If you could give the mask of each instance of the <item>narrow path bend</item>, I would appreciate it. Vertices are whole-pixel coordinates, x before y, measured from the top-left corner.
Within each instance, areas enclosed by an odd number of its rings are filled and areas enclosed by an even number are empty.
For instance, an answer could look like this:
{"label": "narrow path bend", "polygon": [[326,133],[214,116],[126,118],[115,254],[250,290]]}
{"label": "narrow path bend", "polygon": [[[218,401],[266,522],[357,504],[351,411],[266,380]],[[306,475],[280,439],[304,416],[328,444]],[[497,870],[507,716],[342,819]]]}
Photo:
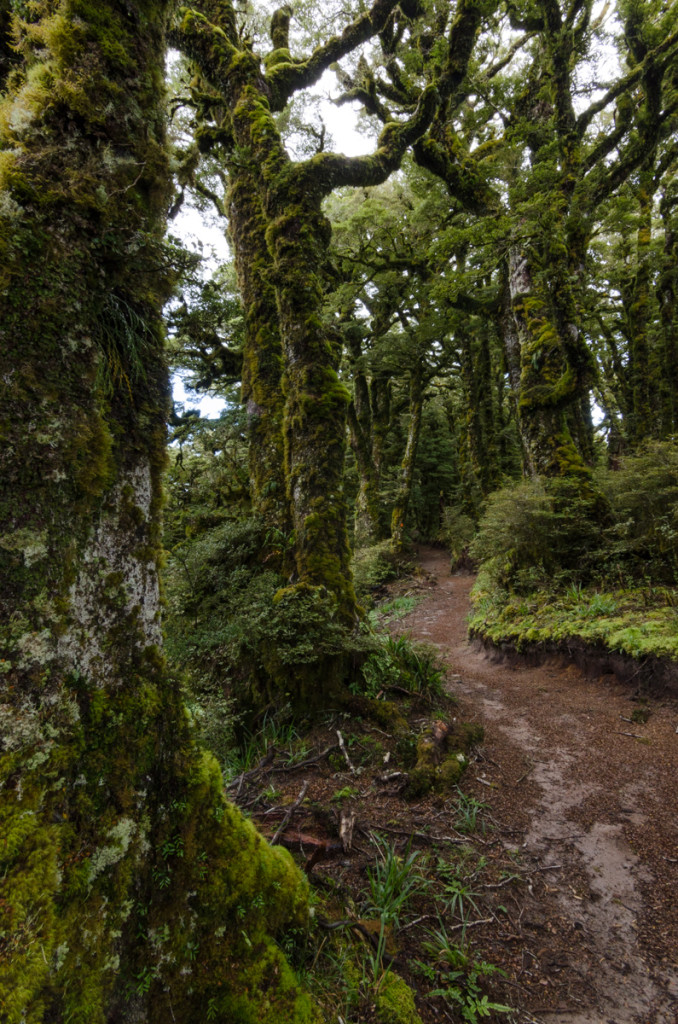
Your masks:
{"label": "narrow path bend", "polygon": [[[474,579],[467,575],[450,575],[448,555],[442,551],[424,548],[419,551],[426,596],[399,628],[438,647],[451,670],[451,688],[460,698],[464,717],[484,722],[487,736],[468,783],[476,796],[490,805],[504,843],[520,863],[533,869],[534,884],[514,914],[514,931],[500,951],[510,963],[523,1021],[542,1021],[546,1024],[678,1024],[678,702],[650,696],[640,705],[638,691],[607,676],[592,680],[571,666],[516,667],[493,661],[466,640],[467,598]],[[646,724],[627,721],[639,707],[647,707],[651,714]]]}

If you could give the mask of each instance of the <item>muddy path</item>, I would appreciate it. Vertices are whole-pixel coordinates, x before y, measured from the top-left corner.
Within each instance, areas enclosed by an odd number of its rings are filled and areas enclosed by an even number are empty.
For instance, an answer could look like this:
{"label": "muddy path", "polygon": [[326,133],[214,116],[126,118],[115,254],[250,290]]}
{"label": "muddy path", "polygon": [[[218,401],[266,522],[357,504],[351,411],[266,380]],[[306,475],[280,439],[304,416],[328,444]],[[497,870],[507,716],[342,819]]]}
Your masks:
{"label": "muddy path", "polygon": [[[514,1005],[520,1007],[520,1020],[559,1024],[678,1024],[678,701],[645,694],[610,677],[588,678],[573,666],[518,667],[495,661],[466,641],[466,621],[472,576],[450,574],[448,557],[444,551],[422,548],[420,552],[423,600],[398,625],[398,630],[437,646],[449,667],[451,688],[460,698],[462,716],[484,722],[487,737],[463,787],[488,804],[504,849],[529,871],[531,882],[507,910],[510,925],[501,933],[480,937],[489,957],[507,969]],[[635,720],[649,712],[646,724]]]}

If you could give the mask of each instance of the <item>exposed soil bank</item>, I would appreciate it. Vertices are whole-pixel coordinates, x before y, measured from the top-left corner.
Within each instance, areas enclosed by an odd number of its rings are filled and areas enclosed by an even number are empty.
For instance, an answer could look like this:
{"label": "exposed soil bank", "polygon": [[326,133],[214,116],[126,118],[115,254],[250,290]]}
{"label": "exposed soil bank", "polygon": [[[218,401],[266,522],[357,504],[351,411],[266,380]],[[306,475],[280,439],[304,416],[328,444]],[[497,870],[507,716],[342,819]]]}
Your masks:
{"label": "exposed soil bank", "polygon": [[473,642],[492,659],[505,662],[515,667],[554,665],[565,667],[574,665],[587,675],[596,677],[613,675],[618,681],[659,696],[666,695],[678,697],[678,663],[654,657],[636,659],[624,654],[610,651],[603,647],[590,644],[575,638],[561,643],[526,645],[520,652],[510,643],[496,644],[478,635],[472,636]]}
{"label": "exposed soil bank", "polygon": [[[676,1024],[678,1020],[678,916],[675,905],[678,888],[678,702],[669,696],[645,697],[639,705],[638,679],[620,683],[610,671],[593,680],[573,665],[499,663],[467,639],[468,595],[474,579],[469,576],[450,576],[446,552],[421,549],[423,600],[398,628],[437,646],[452,671],[451,687],[461,698],[463,717],[483,720],[487,739],[464,787],[489,804],[503,844],[523,867],[530,866],[530,884],[507,902],[507,926],[478,929],[473,936],[479,950],[509,972],[505,998],[520,1010],[515,1020],[562,1024]],[[646,724],[630,720],[640,706],[650,712]]]}

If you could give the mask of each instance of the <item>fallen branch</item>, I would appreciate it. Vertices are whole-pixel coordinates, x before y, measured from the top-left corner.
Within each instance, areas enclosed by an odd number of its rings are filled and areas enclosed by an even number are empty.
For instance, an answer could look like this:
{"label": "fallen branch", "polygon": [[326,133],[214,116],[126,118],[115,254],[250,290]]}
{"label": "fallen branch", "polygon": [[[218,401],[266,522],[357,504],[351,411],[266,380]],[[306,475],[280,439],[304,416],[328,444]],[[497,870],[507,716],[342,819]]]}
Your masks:
{"label": "fallen branch", "polygon": [[340,731],[337,728],[336,732],[339,742],[339,746],[349,769],[354,774],[356,770],[352,764],[347,751],[343,737]]}
{"label": "fallen branch", "polygon": [[229,791],[237,787],[236,798],[240,791],[244,781],[254,777],[272,762],[275,755],[275,748],[272,744],[264,756],[254,768],[248,771],[243,772],[224,788]]}
{"label": "fallen branch", "polygon": [[287,773],[299,770],[316,764],[322,760],[330,753],[338,747],[338,744],[332,744],[319,754],[304,760],[294,765],[288,766],[272,767],[272,773]]}
{"label": "fallen branch", "polygon": [[294,804],[289,808],[275,834],[270,841],[270,845],[276,845],[286,828],[294,813],[302,803],[308,788],[308,781],[304,781],[302,788]]}

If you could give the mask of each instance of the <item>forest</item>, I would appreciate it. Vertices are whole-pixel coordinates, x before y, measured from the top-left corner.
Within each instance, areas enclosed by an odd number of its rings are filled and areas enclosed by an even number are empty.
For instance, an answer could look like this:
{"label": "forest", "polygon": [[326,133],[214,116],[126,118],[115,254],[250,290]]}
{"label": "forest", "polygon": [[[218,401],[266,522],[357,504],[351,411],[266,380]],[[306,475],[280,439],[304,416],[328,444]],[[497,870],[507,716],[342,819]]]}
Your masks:
{"label": "forest", "polygon": [[[267,765],[283,773],[323,762],[336,774],[316,819],[350,851],[358,747],[397,788],[405,821],[414,800],[441,809],[454,795],[458,836],[469,832],[481,806],[459,786],[483,731],[459,720],[438,653],[400,632],[395,620],[412,608],[420,550],[442,550],[451,572],[475,573],[468,629],[477,644],[513,652],[594,652],[662,682],[676,679],[678,635],[678,3],[664,0],[297,0],[293,7],[257,0],[0,0],[0,1023],[5,1024],[372,1022],[403,1024],[511,1018],[510,990],[493,988],[497,969],[464,943],[475,894],[451,859],[392,843],[393,809],[372,836],[362,898],[312,870],[332,845],[327,837],[302,862],[281,841],[306,793],[257,792]],[[187,210],[227,239],[227,257],[212,258],[179,227]],[[218,398],[222,412],[212,419],[172,398],[171,380],[180,378],[193,398]],[[334,122],[350,109],[364,154],[347,156]],[[443,925],[442,882],[448,913],[460,915],[454,944]],[[389,945],[400,929],[408,934],[407,960]],[[509,884],[505,868],[486,888]]]}

